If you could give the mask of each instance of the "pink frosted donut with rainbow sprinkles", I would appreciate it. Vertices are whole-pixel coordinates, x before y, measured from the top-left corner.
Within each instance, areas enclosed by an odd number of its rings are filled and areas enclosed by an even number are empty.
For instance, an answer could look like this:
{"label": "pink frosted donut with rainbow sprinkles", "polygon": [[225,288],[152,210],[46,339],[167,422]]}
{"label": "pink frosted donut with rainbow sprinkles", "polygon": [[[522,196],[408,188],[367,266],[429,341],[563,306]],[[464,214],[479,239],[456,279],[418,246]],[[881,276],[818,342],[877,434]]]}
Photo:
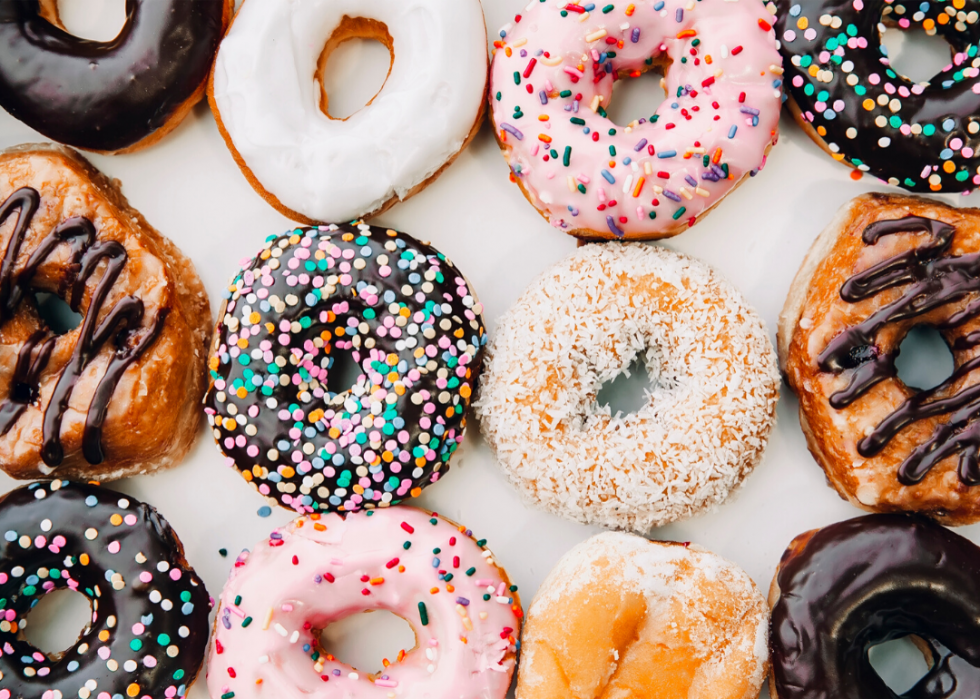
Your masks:
{"label": "pink frosted donut with rainbow sprinkles", "polygon": [[[763,169],[768,152],[777,140],[783,69],[768,9],[758,0],[615,0],[607,4],[562,0],[534,0],[501,31],[492,62],[490,99],[496,138],[524,195],[553,226],[580,238],[656,239],[676,235],[695,223],[747,177]],[[654,115],[620,126],[606,116],[615,80],[639,76],[649,70],[663,71],[666,99]]]}

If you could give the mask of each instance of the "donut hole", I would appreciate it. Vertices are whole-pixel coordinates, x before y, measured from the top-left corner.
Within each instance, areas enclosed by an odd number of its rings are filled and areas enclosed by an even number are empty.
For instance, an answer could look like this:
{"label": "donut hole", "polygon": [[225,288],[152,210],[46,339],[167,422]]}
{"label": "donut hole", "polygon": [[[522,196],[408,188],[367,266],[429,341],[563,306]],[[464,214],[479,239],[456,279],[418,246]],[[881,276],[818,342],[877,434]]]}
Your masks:
{"label": "donut hole", "polygon": [[48,21],[60,27],[74,36],[94,41],[107,42],[117,37],[124,27],[127,19],[126,0],[41,0],[42,14]]}
{"label": "donut hole", "polygon": [[320,109],[329,119],[344,121],[365,107],[371,104],[383,88],[394,62],[393,40],[384,23],[366,18],[352,18],[345,15],[340,24],[327,41],[317,63],[316,80],[320,86]]}
{"label": "donut hole", "polygon": [[603,383],[596,395],[595,404],[601,408],[608,406],[611,414],[615,417],[634,414],[651,401],[651,393],[657,388],[657,382],[653,380],[645,362],[638,356],[620,373],[611,380]]}
{"label": "donut hole", "polygon": [[927,82],[941,71],[945,66],[949,65],[951,57],[951,47],[940,34],[931,35],[920,29],[904,31],[897,27],[891,27],[880,34],[883,53],[888,57],[892,70],[914,82]]}
{"label": "donut hole", "polygon": [[897,695],[901,696],[917,684],[931,669],[930,663],[923,651],[915,642],[913,636],[908,636],[876,645],[869,649],[868,657],[870,664],[885,684]]}
{"label": "donut hole", "polygon": [[627,125],[640,118],[650,120],[667,97],[665,88],[662,81],[666,71],[665,67],[655,66],[654,68],[634,78],[623,76],[618,77],[614,84],[613,94],[605,107],[608,118],[614,123],[620,125]]}
{"label": "donut hole", "polygon": [[930,389],[942,383],[950,377],[954,370],[954,360],[948,345],[938,330],[931,326],[919,325],[912,328],[902,341],[895,362],[897,376],[909,387],[921,390]]}
{"label": "donut hole", "polygon": [[346,394],[359,380],[363,372],[349,351],[334,348],[331,352],[327,370],[327,378],[326,382],[329,393],[337,395]]}
{"label": "donut hole", "polygon": [[57,659],[75,644],[82,635],[88,631],[93,612],[89,600],[81,593],[67,589],[59,589],[45,595],[39,599],[22,623],[25,640],[32,646],[50,657]]}
{"label": "donut hole", "polygon": [[34,296],[35,304],[40,318],[52,332],[58,335],[63,335],[73,330],[79,326],[83,319],[82,315],[72,310],[68,303],[58,296],[49,292],[35,291]]}
{"label": "donut hole", "polygon": [[330,624],[320,631],[319,642],[322,651],[331,655],[361,672],[374,675],[384,670],[386,661],[395,664],[401,651],[409,652],[416,646],[416,635],[406,619],[385,610],[368,610],[362,613],[353,614]]}

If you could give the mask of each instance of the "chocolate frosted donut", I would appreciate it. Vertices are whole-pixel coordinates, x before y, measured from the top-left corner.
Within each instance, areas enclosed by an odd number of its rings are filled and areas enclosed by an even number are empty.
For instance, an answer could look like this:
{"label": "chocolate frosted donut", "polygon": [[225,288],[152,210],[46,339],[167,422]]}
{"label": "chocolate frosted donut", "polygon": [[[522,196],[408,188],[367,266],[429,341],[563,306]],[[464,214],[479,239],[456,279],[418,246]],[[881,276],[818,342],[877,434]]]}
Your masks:
{"label": "chocolate frosted donut", "polygon": [[126,0],[126,21],[118,36],[107,43],[72,36],[59,23],[56,0],[0,0],[0,105],[18,119],[53,140],[84,149],[103,152],[124,152],[150,145],[171,130],[201,98],[217,47],[232,14],[232,0]]}
{"label": "chocolate frosted donut", "polygon": [[[980,58],[976,44],[980,41],[980,2],[969,0],[950,2],[917,2],[906,0],[777,0],[778,13],[775,24],[787,75],[786,85],[797,120],[820,145],[836,158],[892,184],[917,192],[970,190],[980,184],[980,79]],[[920,28],[949,42],[953,50],[952,62],[929,81],[916,83],[892,70],[881,40],[881,22],[898,25],[900,29]]]}
{"label": "chocolate frosted donut", "polygon": [[927,519],[900,515],[871,515],[840,523],[798,536],[784,554],[769,594],[772,609],[770,693],[774,699],[896,699],[868,661],[870,647],[896,639],[911,636],[921,639],[932,669],[904,696],[908,699],[974,699],[980,695],[980,547]]}
{"label": "chocolate frosted donut", "polygon": [[[211,386],[204,400],[218,448],[262,496],[299,512],[360,510],[393,505],[441,477],[463,437],[466,411],[477,376],[486,336],[479,303],[461,273],[437,250],[405,234],[356,222],[351,224],[298,228],[281,236],[271,236],[258,256],[247,262],[228,288],[209,362]],[[348,353],[361,371],[353,386],[331,388],[328,383],[337,350]]]}
{"label": "chocolate frosted donut", "polygon": [[[150,506],[100,486],[58,480],[21,487],[0,498],[0,647],[0,699],[32,699],[136,697],[182,697],[202,666],[209,635],[208,617],[211,601],[202,581],[184,559],[182,545],[168,523]],[[29,612],[44,595],[64,588],[84,594],[91,604],[92,618],[73,647],[62,653],[44,654],[25,641],[23,630],[29,621]]]}

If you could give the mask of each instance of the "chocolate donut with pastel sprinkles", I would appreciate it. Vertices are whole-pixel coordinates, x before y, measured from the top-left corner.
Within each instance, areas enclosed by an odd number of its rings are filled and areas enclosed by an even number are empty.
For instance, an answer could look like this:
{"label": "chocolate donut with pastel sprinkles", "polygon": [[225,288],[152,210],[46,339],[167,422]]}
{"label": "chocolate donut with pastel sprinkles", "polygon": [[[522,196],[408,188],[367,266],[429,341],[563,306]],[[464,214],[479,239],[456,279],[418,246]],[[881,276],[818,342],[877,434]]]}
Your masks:
{"label": "chocolate donut with pastel sprinkles", "polygon": [[[153,508],[130,497],[96,485],[57,480],[20,487],[0,499],[0,673],[0,699],[102,699],[183,697],[201,669],[209,637],[208,615],[212,604],[203,582],[185,560],[182,544],[165,519]],[[45,595],[65,589],[83,594],[91,604],[91,620],[72,647],[61,653],[43,653],[24,639],[30,611]]]}
{"label": "chocolate donut with pastel sprinkles", "polygon": [[[433,514],[409,506],[363,512],[302,516],[238,557],[221,597],[206,677],[211,698],[262,699],[269,697],[343,697],[351,699],[505,699],[516,664],[523,613],[517,589],[483,541],[474,539],[471,531]],[[384,610],[401,617],[414,629],[416,647],[402,651],[378,673],[364,673],[325,652],[320,642],[321,631],[330,624],[357,613]]]}
{"label": "chocolate donut with pastel sprinkles", "polygon": [[[351,224],[300,228],[268,239],[260,255],[246,262],[227,290],[210,359],[211,385],[205,399],[206,412],[219,448],[250,485],[269,500],[302,513],[367,509],[393,505],[439,479],[448,470],[450,458],[464,438],[465,414],[478,373],[486,337],[481,306],[464,277],[441,252],[405,234],[356,222]],[[330,386],[330,376],[338,352],[348,353],[360,372],[352,386]]]}
{"label": "chocolate donut with pastel sprinkles", "polygon": [[[761,170],[777,138],[783,72],[768,9],[757,0],[621,0],[596,4],[582,0],[531,0],[520,15],[500,31],[491,68],[491,112],[497,140],[525,197],[553,226],[582,239],[649,239],[669,237],[687,230],[744,180]],[[652,69],[665,74],[661,84],[667,96],[654,115],[621,126],[606,116],[617,79],[635,78]]]}
{"label": "chocolate donut with pastel sprinkles", "polygon": [[[980,40],[980,2],[973,0],[933,1],[889,0],[777,0],[778,13],[775,25],[785,63],[789,104],[798,124],[832,157],[891,184],[916,192],[964,192],[980,185],[980,59],[977,45]],[[945,39],[952,47],[952,61],[930,80],[916,83],[893,70],[880,36],[888,25],[904,30],[919,29]]]}

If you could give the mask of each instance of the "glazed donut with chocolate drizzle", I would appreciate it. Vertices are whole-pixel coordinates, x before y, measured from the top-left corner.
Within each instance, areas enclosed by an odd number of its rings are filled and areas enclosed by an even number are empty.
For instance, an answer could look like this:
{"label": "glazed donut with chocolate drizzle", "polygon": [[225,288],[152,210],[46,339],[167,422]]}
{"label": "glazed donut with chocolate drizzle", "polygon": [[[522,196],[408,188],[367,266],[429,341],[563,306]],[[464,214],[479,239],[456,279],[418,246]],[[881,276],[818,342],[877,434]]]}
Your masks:
{"label": "glazed donut with chocolate drizzle", "polygon": [[[925,513],[951,525],[980,521],[980,309],[980,210],[956,209],[937,202],[911,197],[871,194],[850,201],[815,242],[793,284],[779,323],[779,349],[782,368],[800,400],[800,416],[810,449],[839,493],[857,506],[876,512],[909,511]],[[952,351],[956,370],[946,381],[926,391],[906,386],[896,374],[895,361],[905,335],[918,324],[937,328]]]}
{"label": "glazed donut with chocolate drizzle", "polygon": [[234,0],[126,0],[126,22],[117,37],[105,42],[80,38],[67,33],[59,18],[57,0],[0,0],[0,105],[12,115],[51,139],[79,148],[109,154],[135,151],[153,144],[176,127],[204,95],[206,83],[219,42],[231,19]]}
{"label": "glazed donut with chocolate drizzle", "polygon": [[[211,315],[207,296],[191,262],[171,242],[152,229],[113,184],[76,153],[61,147],[26,146],[0,153],[0,466],[14,478],[35,478],[54,474],[83,479],[107,480],[168,467],[180,461],[196,437],[197,406],[204,391],[204,368]],[[40,316],[34,294],[40,292],[58,295],[82,318],[80,326],[59,336]]]}
{"label": "glazed donut with chocolate drizzle", "polygon": [[881,513],[849,520],[797,536],[785,551],[771,586],[769,599],[772,610],[770,642],[772,670],[769,693],[773,699],[899,699],[870,665],[869,654],[871,647],[909,636],[924,653],[930,669],[910,690],[900,696],[904,699],[976,699],[980,692],[980,548],[967,539],[924,518]]}

